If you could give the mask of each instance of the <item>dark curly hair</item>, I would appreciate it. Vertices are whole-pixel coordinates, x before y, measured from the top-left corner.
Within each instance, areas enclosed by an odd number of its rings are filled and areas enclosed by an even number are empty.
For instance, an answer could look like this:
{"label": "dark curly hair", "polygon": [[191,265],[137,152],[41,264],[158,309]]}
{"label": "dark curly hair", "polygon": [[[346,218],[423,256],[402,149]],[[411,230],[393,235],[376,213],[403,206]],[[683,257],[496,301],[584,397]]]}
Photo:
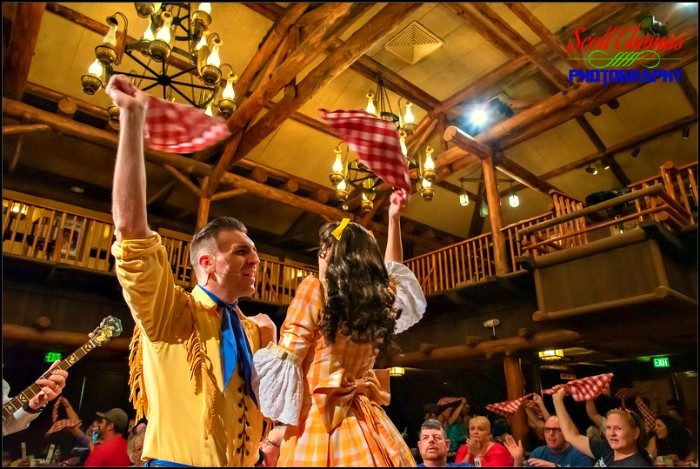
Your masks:
{"label": "dark curly hair", "polygon": [[401,311],[394,307],[395,295],[389,285],[389,276],[385,266],[381,252],[373,235],[358,223],[350,222],[343,231],[339,242],[330,234],[340,223],[336,221],[327,223],[321,227],[319,234],[320,238],[319,256],[324,258],[327,263],[325,278],[327,293],[326,303],[321,315],[319,324],[327,344],[333,344],[339,331],[357,343],[370,343],[382,353],[394,346],[394,332],[396,323]]}

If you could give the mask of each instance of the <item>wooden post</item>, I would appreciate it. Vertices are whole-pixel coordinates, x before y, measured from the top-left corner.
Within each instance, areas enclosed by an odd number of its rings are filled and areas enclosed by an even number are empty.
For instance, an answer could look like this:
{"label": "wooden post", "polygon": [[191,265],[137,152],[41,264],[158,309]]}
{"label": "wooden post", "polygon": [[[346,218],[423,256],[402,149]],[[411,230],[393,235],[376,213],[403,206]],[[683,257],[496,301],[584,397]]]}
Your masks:
{"label": "wooden post", "polygon": [[502,226],[502,218],[501,213],[500,200],[492,157],[482,159],[483,174],[491,227],[493,235],[494,251],[494,258],[496,271],[496,275],[505,275],[508,270],[506,258],[505,238],[501,230]]}
{"label": "wooden post", "polygon": [[46,3],[42,2],[28,3],[17,4],[7,48],[4,52],[8,55],[3,60],[3,82],[4,86],[3,95],[12,99],[20,100],[24,91],[36,45],[41,22]]}
{"label": "wooden post", "polygon": [[204,177],[201,183],[201,186],[198,212],[196,227],[196,230],[198,230],[204,226],[208,222],[210,205],[211,205],[211,196],[213,196],[204,189],[208,187],[208,177]]}
{"label": "wooden post", "polygon": [[[514,400],[524,395],[524,380],[519,359],[511,356],[506,356],[504,359],[504,367],[507,395],[507,400]],[[522,407],[508,418],[511,426],[511,433],[517,442],[519,440],[525,441],[528,432],[528,428],[524,409]]]}

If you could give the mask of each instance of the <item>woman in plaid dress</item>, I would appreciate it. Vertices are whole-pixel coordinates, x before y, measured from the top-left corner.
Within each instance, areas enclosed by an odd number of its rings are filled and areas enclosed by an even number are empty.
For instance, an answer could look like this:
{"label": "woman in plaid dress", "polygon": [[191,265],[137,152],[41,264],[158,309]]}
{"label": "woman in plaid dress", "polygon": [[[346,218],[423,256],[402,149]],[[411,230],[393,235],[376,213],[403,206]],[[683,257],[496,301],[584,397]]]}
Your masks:
{"label": "woman in plaid dress", "polygon": [[278,466],[416,466],[406,442],[381,407],[389,403],[388,370],[373,370],[377,355],[390,347],[395,333],[401,332],[419,321],[425,310],[425,298],[413,273],[401,264],[400,213],[405,207],[405,198],[396,193],[391,198],[387,252],[383,259],[373,235],[360,225],[347,221],[327,223],[320,229],[319,278],[309,276],[298,287],[281,330],[278,345],[272,344],[256,353],[254,359],[257,376],[254,380],[263,414],[269,418],[287,425]]}

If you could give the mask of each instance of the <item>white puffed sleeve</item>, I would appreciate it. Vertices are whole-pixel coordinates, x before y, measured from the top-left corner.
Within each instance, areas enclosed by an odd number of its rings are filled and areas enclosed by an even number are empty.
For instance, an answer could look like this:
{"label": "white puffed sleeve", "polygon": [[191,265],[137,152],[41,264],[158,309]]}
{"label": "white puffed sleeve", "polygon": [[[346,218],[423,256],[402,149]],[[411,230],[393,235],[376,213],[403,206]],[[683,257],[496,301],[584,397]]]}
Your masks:
{"label": "white puffed sleeve", "polygon": [[297,427],[302,401],[302,377],[300,367],[297,361],[297,357],[275,344],[270,343],[267,347],[259,350],[253,356],[254,372],[252,387],[258,397],[259,409],[264,416],[272,420]]}
{"label": "white puffed sleeve", "polygon": [[395,306],[403,311],[397,321],[395,331],[397,334],[406,330],[418,322],[423,316],[425,312],[427,304],[424,294],[420,285],[413,272],[404,265],[400,263],[390,261],[385,263],[389,274],[396,287],[396,297]]}

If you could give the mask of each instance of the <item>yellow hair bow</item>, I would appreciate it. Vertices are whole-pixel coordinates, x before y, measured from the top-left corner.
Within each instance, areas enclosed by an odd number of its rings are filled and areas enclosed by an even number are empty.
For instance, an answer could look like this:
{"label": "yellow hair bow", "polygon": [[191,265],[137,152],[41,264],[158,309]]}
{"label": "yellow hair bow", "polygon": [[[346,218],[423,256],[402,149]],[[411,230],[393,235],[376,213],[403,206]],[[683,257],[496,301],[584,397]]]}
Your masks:
{"label": "yellow hair bow", "polygon": [[331,234],[335,239],[339,241],[341,238],[343,232],[347,226],[350,221],[350,218],[343,218],[339,225],[331,232]]}

